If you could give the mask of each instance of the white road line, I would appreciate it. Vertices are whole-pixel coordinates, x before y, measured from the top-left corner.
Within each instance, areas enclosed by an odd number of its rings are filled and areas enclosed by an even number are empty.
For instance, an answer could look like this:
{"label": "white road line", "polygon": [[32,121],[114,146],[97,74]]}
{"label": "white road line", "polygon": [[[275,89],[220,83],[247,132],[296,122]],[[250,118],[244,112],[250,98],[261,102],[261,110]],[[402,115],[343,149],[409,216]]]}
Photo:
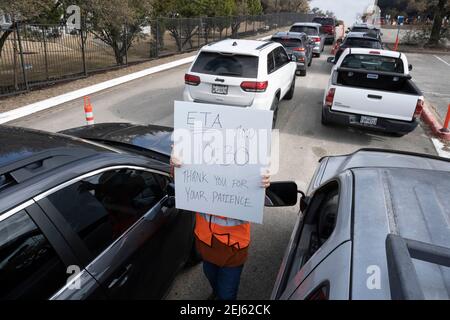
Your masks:
{"label": "white road line", "polygon": [[[150,68],[124,76],[103,82],[87,87],[61,95],[44,100],[28,105],[6,112],[0,114],[0,124],[6,123],[59,105],[103,90],[135,80],[152,74],[170,69],[193,62],[196,55],[192,55],[192,56]],[[271,38],[271,35],[257,39],[263,41]]]}
{"label": "white road line", "polygon": [[441,58],[435,55],[434,56],[434,57],[444,63],[448,66],[450,67],[450,63],[449,63]]}
{"label": "white road line", "polygon": [[437,151],[439,156],[442,157],[450,159],[450,151],[445,150],[445,147],[443,143],[439,140],[435,138],[433,138],[431,139],[436,150]]}

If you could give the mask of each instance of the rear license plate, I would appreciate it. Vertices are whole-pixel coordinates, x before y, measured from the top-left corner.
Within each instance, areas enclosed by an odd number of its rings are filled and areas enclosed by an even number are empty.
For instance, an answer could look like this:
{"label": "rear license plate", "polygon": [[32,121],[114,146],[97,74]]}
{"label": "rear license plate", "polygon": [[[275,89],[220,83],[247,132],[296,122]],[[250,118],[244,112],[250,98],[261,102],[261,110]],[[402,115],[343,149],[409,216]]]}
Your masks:
{"label": "rear license plate", "polygon": [[376,126],[377,124],[377,120],[379,120],[375,117],[361,116],[360,120],[360,124],[368,126]]}
{"label": "rear license plate", "polygon": [[214,84],[212,86],[212,93],[215,94],[227,95],[228,93],[228,86],[224,85],[220,85]]}

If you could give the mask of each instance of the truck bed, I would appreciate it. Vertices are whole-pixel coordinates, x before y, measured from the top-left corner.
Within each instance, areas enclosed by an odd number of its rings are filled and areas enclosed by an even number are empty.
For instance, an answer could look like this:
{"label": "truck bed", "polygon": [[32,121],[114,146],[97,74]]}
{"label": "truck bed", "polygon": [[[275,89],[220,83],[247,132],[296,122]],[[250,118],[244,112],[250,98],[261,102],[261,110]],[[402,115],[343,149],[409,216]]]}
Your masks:
{"label": "truck bed", "polygon": [[336,71],[338,72],[336,84],[339,85],[348,86],[358,88],[364,88],[374,90],[379,90],[383,91],[396,92],[400,94],[407,94],[421,96],[422,94],[415,84],[412,81],[410,75],[404,75],[395,73],[374,71],[348,68],[340,68]]}

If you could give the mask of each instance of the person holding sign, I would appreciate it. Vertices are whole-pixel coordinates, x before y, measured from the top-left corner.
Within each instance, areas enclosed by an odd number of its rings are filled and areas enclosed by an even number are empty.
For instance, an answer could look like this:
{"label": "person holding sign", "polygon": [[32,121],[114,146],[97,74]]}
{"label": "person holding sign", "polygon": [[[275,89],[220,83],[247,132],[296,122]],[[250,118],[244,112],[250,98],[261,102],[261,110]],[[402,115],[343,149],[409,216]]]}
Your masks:
{"label": "person holding sign", "polygon": [[[202,258],[203,262],[203,270],[212,288],[213,292],[209,299],[228,300],[236,300],[238,292],[241,274],[248,255],[248,251],[251,239],[250,226],[250,222],[197,212],[196,215],[195,235],[196,247]],[[172,176],[174,176],[174,168],[182,168],[182,162],[172,154],[170,163]],[[270,186],[270,176],[267,170],[262,176],[261,188],[267,188]]]}

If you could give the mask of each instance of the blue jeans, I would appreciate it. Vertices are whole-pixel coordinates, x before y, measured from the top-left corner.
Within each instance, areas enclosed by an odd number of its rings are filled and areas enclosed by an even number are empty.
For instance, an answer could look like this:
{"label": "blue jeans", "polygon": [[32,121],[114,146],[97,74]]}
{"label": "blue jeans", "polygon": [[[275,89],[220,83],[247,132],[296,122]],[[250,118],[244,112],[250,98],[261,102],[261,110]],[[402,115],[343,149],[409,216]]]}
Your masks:
{"label": "blue jeans", "polygon": [[209,281],[214,293],[219,300],[236,300],[238,292],[240,281],[240,277],[243,269],[243,265],[238,267],[221,267],[203,260],[203,269],[206,276]]}

